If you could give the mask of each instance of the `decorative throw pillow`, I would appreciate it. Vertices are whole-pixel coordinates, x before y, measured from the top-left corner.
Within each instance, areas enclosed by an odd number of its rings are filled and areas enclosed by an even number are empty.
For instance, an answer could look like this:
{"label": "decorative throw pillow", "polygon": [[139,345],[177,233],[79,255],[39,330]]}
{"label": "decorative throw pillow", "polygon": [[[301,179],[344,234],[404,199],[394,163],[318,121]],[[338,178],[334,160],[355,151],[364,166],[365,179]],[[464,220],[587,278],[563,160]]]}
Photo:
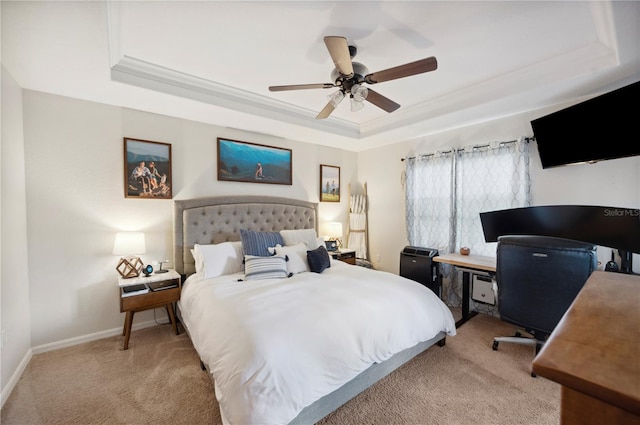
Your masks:
{"label": "decorative throw pillow", "polygon": [[319,246],[318,241],[318,237],[315,229],[297,229],[295,230],[281,230],[280,233],[284,241],[283,245],[288,246],[296,245],[301,242],[305,243],[308,250],[313,250]]}
{"label": "decorative throw pillow", "polygon": [[325,247],[321,246],[315,249],[307,251],[307,256],[310,269],[311,272],[320,273],[326,269],[330,267],[330,258],[327,251],[326,251]]}
{"label": "decorative throw pillow", "polygon": [[304,243],[301,242],[292,246],[283,246],[278,245],[268,250],[276,255],[285,257],[287,260],[287,271],[291,274],[295,274],[310,271],[307,256],[307,249]]}
{"label": "decorative throw pillow", "polygon": [[286,278],[288,275],[285,257],[276,255],[267,257],[259,256],[245,255],[245,280],[254,280],[278,278]]}
{"label": "decorative throw pillow", "polygon": [[196,260],[196,271],[204,271],[204,278],[207,279],[223,275],[236,273],[242,271],[242,261],[243,259],[241,242],[226,242],[218,244],[204,245],[194,244],[194,257]]}
{"label": "decorative throw pillow", "polygon": [[281,235],[279,232],[262,232],[240,229],[240,234],[242,243],[242,247],[245,255],[262,256],[270,256],[268,249],[269,247],[273,247],[279,244],[284,246],[285,244]]}

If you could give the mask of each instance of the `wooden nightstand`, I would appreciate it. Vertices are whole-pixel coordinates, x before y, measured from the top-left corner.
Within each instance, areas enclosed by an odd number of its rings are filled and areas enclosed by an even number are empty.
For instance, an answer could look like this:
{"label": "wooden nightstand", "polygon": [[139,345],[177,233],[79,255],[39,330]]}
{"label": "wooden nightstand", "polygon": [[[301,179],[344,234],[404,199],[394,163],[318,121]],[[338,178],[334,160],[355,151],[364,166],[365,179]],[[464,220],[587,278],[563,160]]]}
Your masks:
{"label": "wooden nightstand", "polygon": [[352,265],[356,265],[356,251],[348,249],[343,249],[339,251],[329,252],[333,259],[339,260]]}
{"label": "wooden nightstand", "polygon": [[[161,307],[166,307],[167,312],[175,333],[179,335],[175,314],[174,303],[180,299],[181,287],[181,276],[174,270],[170,270],[165,273],[155,273],[147,277],[143,276],[135,278],[126,279],[121,277],[119,279],[120,312],[126,312],[125,322],[123,329],[124,342],[123,349],[128,349],[128,344],[130,336],[133,319],[135,312]],[[146,293],[126,296],[122,288],[129,286],[143,284],[149,288],[149,284],[160,285],[167,289],[150,290]]]}

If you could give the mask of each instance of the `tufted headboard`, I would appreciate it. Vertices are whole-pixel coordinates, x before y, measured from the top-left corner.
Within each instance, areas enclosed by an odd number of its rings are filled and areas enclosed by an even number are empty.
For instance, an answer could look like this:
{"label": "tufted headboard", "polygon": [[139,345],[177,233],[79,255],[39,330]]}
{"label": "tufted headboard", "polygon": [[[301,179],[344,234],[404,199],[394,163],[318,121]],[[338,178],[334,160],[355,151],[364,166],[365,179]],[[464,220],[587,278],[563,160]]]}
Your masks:
{"label": "tufted headboard", "polygon": [[187,276],[195,272],[195,262],[190,251],[195,244],[212,244],[240,240],[240,229],[260,231],[273,231],[317,228],[318,219],[317,214],[319,204],[306,201],[278,197],[258,196],[229,196],[225,197],[209,197],[174,201],[174,264],[177,272]]}

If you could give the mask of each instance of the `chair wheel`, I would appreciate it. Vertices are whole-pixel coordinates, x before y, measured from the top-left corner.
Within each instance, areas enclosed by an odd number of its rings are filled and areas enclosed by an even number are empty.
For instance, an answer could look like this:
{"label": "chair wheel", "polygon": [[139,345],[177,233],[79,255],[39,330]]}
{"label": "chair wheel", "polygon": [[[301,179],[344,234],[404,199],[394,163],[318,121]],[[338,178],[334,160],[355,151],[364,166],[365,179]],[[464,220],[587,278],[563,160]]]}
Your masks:
{"label": "chair wheel", "polygon": [[531,372],[531,376],[534,378],[538,377],[537,376],[534,372]]}
{"label": "chair wheel", "polygon": [[516,331],[515,333],[515,337],[522,337],[522,334],[520,332]]}
{"label": "chair wheel", "polygon": [[496,351],[497,351],[499,343],[498,341],[494,341],[492,347],[493,350]]}

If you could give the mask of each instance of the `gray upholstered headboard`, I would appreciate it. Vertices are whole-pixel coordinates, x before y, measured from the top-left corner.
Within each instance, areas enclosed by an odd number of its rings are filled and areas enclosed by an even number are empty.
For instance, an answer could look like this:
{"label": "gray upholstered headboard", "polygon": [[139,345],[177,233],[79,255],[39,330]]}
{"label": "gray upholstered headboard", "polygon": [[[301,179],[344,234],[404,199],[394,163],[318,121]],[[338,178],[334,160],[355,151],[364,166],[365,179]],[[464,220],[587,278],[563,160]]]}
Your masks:
{"label": "gray upholstered headboard", "polygon": [[210,197],[185,200],[175,200],[174,205],[174,265],[177,272],[187,276],[195,272],[195,263],[190,251],[195,244],[209,244],[240,240],[240,229],[260,231],[278,231],[286,229],[317,229],[318,219],[317,215],[318,203],[277,197],[259,196],[230,196],[228,197]]}

